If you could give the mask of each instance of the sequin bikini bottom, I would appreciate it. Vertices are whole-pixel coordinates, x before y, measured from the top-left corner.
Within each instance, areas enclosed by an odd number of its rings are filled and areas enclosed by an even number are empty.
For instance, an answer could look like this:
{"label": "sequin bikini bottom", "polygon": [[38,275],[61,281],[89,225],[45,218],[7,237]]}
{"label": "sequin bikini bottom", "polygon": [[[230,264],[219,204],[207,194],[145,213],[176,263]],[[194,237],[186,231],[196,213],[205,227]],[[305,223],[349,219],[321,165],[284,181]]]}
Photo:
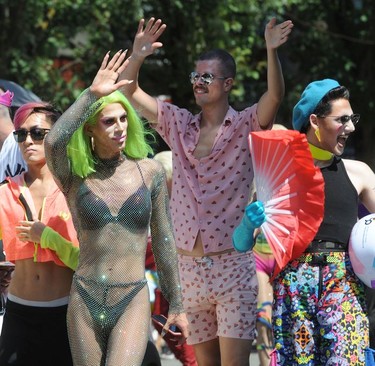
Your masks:
{"label": "sequin bikini bottom", "polygon": [[[103,351],[105,351],[108,338],[112,330],[115,326],[120,318],[124,313],[127,307],[142,288],[147,284],[147,280],[143,279],[138,281],[126,283],[102,283],[76,275],[74,275],[73,280],[76,289],[86,306],[91,316],[96,335]],[[114,298],[121,298],[116,303],[112,303]],[[109,304],[109,297],[111,297],[111,304]]]}

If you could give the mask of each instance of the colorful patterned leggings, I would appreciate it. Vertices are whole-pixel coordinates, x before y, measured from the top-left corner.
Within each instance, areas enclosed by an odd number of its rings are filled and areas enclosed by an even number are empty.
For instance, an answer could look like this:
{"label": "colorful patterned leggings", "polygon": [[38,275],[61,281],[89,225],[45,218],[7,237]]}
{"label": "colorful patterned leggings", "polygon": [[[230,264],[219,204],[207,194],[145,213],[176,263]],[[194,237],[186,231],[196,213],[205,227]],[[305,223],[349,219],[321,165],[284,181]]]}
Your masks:
{"label": "colorful patterned leggings", "polygon": [[347,252],[332,252],[330,253],[307,254],[292,262],[279,274],[274,283],[275,300],[273,312],[273,317],[275,344],[277,356],[277,365],[285,365],[289,366],[300,365],[329,365],[352,366],[365,365],[365,350],[369,343],[369,326],[365,306],[364,286],[354,274]]}

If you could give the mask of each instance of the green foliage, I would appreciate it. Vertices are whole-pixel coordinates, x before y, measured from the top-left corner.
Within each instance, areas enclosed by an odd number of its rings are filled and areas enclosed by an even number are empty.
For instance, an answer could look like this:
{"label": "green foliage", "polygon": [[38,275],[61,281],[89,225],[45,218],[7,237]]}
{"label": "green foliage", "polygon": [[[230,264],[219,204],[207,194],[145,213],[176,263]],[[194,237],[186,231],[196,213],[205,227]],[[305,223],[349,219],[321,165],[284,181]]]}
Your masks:
{"label": "green foliage", "polygon": [[353,144],[359,157],[375,165],[374,125],[371,121],[375,106],[371,96],[375,95],[374,69],[375,25],[375,11],[372,0],[261,0],[119,0],[0,0],[0,77],[13,80],[31,89],[44,99],[53,100],[63,109],[69,106],[84,88],[89,85],[103,57],[108,50],[130,49],[140,18],[160,17],[168,26],[161,39],[164,45],[156,54],[146,60],[141,73],[141,82],[144,88],[153,95],[169,94],[177,105],[194,109],[193,97],[187,75],[194,67],[194,61],[203,50],[215,47],[225,48],[236,58],[238,70],[235,87],[231,95],[231,102],[235,107],[240,108],[256,102],[267,88],[266,75],[267,70],[264,28],[271,17],[276,15],[278,22],[291,18],[295,26],[289,41],[278,50],[283,67],[287,93],[277,121],[290,126],[292,109],[304,87],[313,80],[327,77],[334,78],[351,89],[353,109],[363,115]]}

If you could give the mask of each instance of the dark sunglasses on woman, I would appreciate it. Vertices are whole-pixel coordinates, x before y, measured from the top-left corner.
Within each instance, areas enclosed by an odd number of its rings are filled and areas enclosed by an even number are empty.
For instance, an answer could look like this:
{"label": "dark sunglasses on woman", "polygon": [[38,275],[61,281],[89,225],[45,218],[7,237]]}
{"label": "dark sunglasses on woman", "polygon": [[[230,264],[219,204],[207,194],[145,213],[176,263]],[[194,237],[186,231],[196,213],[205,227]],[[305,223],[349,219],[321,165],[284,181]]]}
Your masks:
{"label": "dark sunglasses on woman", "polygon": [[51,130],[46,128],[44,128],[34,127],[29,130],[25,129],[19,129],[14,131],[13,134],[16,141],[16,142],[20,143],[24,142],[27,138],[27,137],[29,133],[33,141],[42,141],[47,133]]}

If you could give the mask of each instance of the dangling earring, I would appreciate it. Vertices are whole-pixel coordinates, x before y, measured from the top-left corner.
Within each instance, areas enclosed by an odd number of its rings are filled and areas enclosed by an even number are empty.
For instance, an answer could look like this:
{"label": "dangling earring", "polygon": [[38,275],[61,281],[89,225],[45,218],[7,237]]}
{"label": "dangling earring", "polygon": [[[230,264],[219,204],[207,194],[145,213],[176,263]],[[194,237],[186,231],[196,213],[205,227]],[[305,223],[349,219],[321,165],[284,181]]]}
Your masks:
{"label": "dangling earring", "polygon": [[315,131],[315,134],[319,142],[321,142],[321,140],[319,128],[318,127]]}

